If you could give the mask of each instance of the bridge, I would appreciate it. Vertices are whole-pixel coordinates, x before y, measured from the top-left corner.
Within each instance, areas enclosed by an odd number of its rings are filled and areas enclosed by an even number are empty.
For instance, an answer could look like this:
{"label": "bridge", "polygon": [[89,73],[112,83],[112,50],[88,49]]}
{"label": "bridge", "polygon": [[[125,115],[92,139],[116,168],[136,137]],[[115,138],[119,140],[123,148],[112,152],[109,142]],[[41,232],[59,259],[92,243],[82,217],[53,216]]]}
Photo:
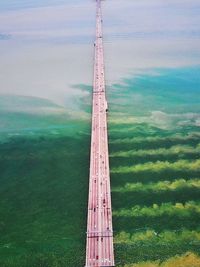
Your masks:
{"label": "bridge", "polygon": [[95,54],[94,57],[94,71],[93,92],[92,115],[91,143],[90,160],[89,194],[88,199],[87,237],[86,244],[86,262],[85,267],[98,267],[115,266],[114,260],[113,239],[112,214],[110,184],[109,155],[108,149],[107,118],[108,106],[106,98],[105,89],[104,57],[103,48],[102,16],[101,5],[101,0],[96,0],[96,39],[94,45]]}

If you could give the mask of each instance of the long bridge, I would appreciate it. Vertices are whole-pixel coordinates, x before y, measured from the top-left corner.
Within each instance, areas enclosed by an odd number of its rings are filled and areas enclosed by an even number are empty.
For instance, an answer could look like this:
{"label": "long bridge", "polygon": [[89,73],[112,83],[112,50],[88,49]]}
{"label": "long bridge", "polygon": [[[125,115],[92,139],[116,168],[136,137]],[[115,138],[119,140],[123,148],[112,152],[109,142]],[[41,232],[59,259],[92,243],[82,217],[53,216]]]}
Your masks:
{"label": "long bridge", "polygon": [[94,45],[95,54],[94,59],[94,70],[93,93],[92,116],[91,142],[90,161],[89,193],[88,200],[87,236],[86,245],[86,260],[85,267],[98,267],[115,266],[114,260],[113,239],[112,214],[111,200],[110,181],[109,159],[107,125],[107,118],[108,106],[106,98],[105,89],[104,57],[103,46],[102,17],[101,0],[96,0],[96,39]]}

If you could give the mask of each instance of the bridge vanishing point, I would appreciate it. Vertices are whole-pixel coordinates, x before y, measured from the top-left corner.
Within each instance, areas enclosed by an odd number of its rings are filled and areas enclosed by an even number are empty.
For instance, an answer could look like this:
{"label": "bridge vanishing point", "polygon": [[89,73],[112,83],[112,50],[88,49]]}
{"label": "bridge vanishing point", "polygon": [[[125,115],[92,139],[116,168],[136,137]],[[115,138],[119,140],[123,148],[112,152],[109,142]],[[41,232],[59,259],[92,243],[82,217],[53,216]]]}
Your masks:
{"label": "bridge vanishing point", "polygon": [[108,107],[105,92],[104,60],[103,45],[102,19],[101,0],[96,0],[97,9],[96,12],[96,39],[94,45],[95,50],[94,63],[93,99],[92,110],[91,148],[90,155],[90,168],[89,185],[88,208],[86,251],[86,260],[85,267],[98,267],[115,266],[114,260],[113,239],[112,214],[110,183],[109,156],[108,147],[107,120]]}

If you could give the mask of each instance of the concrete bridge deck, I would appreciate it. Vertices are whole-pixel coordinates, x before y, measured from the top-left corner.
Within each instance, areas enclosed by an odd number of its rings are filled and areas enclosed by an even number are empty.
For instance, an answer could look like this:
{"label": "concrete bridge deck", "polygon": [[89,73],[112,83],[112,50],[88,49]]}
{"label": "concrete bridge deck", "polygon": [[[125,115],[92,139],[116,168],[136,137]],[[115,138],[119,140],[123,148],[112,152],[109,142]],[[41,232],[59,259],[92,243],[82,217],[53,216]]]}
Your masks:
{"label": "concrete bridge deck", "polygon": [[110,182],[109,160],[107,126],[107,118],[108,106],[105,93],[104,61],[103,44],[102,22],[101,1],[97,0],[96,3],[97,7],[96,16],[96,39],[94,45],[95,50],[94,65],[93,103],[92,112],[91,148],[90,157],[90,168],[89,187],[88,208],[87,231],[86,260],[85,267],[99,267],[114,266],[113,236],[112,219]]}

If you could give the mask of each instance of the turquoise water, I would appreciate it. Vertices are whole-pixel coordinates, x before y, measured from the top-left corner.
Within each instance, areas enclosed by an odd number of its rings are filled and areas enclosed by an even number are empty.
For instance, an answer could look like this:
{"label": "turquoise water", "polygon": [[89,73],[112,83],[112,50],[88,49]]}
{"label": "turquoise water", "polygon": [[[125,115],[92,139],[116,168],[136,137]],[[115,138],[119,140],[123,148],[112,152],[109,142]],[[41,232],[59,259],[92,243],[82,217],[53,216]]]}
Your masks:
{"label": "turquoise water", "polygon": [[[200,91],[200,80],[199,76],[200,66],[195,66],[193,67],[175,68],[171,69],[167,68],[161,69],[162,68],[151,69],[152,73],[140,74],[137,75],[132,78],[125,78],[118,84],[114,84],[111,88],[112,92],[110,94],[113,98],[113,103],[115,110],[119,109],[125,113],[130,113],[133,115],[149,115],[155,111],[161,111],[173,116],[176,112],[180,117],[190,113],[197,117],[197,121],[199,119],[200,105],[199,107],[200,99],[199,93]],[[127,96],[129,96],[129,99],[127,103]]]}

